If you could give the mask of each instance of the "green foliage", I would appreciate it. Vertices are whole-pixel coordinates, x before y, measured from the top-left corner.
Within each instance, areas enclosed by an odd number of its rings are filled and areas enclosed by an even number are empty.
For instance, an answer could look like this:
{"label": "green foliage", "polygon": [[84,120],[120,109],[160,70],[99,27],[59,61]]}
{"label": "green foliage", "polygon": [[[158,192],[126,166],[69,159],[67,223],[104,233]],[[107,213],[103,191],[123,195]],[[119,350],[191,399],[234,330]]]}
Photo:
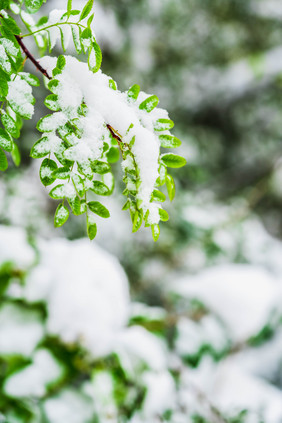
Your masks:
{"label": "green foliage", "polygon": [[[30,155],[33,159],[44,159],[41,164],[39,175],[43,186],[52,186],[49,194],[52,199],[64,201],[57,208],[54,219],[55,227],[61,226],[67,221],[70,212],[64,202],[68,203],[73,214],[77,215],[86,214],[88,236],[91,240],[96,236],[97,228],[92,213],[104,218],[110,217],[110,211],[97,200],[88,198],[89,194],[97,196],[110,196],[114,189],[114,179],[110,165],[122,159],[123,165],[125,189],[123,193],[127,199],[124,209],[129,210],[133,225],[132,229],[135,233],[144,222],[145,227],[151,227],[154,241],[158,239],[160,231],[159,225],[155,222],[168,220],[168,213],[159,206],[153,211],[154,202],[161,203],[166,200],[165,195],[156,188],[166,183],[169,199],[174,199],[175,187],[172,177],[167,175],[167,167],[182,167],[186,160],[180,156],[171,153],[160,155],[158,162],[158,176],[149,201],[150,205],[144,205],[139,193],[144,178],[135,150],[136,134],[133,122],[129,127],[126,134],[129,139],[125,141],[116,129],[107,124],[102,139],[104,147],[100,158],[76,159],[73,140],[82,140],[83,136],[82,119],[88,115],[88,107],[84,100],[73,111],[63,109],[64,98],[60,94],[64,72],[66,67],[66,56],[60,55],[50,75],[33,60],[36,68],[49,78],[47,85],[51,93],[44,99],[45,106],[52,112],[38,120],[37,129],[44,134],[32,147]],[[0,130],[0,170],[5,171],[9,165],[5,152],[10,153],[16,167],[20,162],[20,151],[14,140],[21,138],[22,119],[29,119],[33,116],[35,100],[31,90],[39,85],[40,81],[36,76],[23,70],[25,60],[23,54],[26,53],[25,38],[32,36],[42,55],[48,49],[52,51],[59,37],[64,52],[67,47],[66,29],[71,34],[74,46],[78,54],[85,54],[88,58],[88,69],[95,74],[101,67],[102,53],[92,30],[93,14],[93,0],[87,1],[81,12],[73,8],[72,1],[67,0],[67,13],[56,12],[57,21],[47,16],[41,17],[38,22],[31,25],[25,14],[21,15],[22,20],[30,32],[22,35],[23,31],[7,11],[10,3],[2,0],[2,10],[0,18],[0,46],[2,53],[0,57],[0,77],[1,121],[3,126]],[[139,113],[150,116],[151,111],[156,112],[159,101],[156,95],[144,96],[138,101],[140,86],[135,84],[126,93],[128,104],[133,106],[136,102]],[[161,147],[168,148],[179,147],[182,142],[168,132],[173,126],[171,119],[155,117],[151,130],[156,132]],[[35,14],[41,7],[45,0],[25,0],[23,4],[28,14]],[[108,77],[108,87],[119,95],[116,82]]]}

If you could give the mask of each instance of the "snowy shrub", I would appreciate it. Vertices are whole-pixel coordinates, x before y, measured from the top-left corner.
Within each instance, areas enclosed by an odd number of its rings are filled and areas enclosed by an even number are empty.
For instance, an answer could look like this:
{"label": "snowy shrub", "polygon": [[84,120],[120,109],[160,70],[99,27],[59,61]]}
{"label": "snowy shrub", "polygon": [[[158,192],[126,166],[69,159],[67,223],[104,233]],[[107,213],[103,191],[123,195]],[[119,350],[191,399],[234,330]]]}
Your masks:
{"label": "snowy shrub", "polygon": [[168,308],[151,307],[143,303],[130,301],[128,281],[122,267],[114,257],[86,239],[71,241],[61,239],[43,240],[38,238],[29,245],[24,229],[0,226],[0,366],[1,370],[0,407],[4,422],[60,423],[64,421],[71,423],[113,422],[126,423],[194,422],[217,423],[280,423],[282,416],[282,393],[274,384],[281,366],[281,302],[282,294],[279,277],[272,275],[261,267],[252,265],[219,265],[201,272],[194,276],[177,278],[163,292]]}
{"label": "snowy shrub", "polygon": [[[134,233],[143,223],[152,230],[153,239],[157,241],[160,231],[159,222],[168,220],[169,216],[159,203],[164,202],[167,196],[158,188],[166,184],[169,200],[174,199],[175,187],[173,178],[166,169],[183,167],[186,162],[184,158],[171,152],[166,153],[160,152],[160,148],[176,148],[182,143],[170,131],[174,124],[169,118],[167,111],[157,107],[159,101],[157,96],[145,94],[136,83],[126,92],[119,91],[116,82],[100,70],[102,54],[93,32],[92,23],[94,15],[92,11],[93,0],[88,0],[81,11],[72,9],[72,0],[67,1],[67,10],[52,10],[48,17],[42,17],[36,23],[31,15],[40,9],[44,0],[24,0],[20,6],[9,0],[1,0],[0,74],[1,78],[0,95],[2,101],[0,137],[0,170],[4,171],[9,166],[5,151],[10,152],[15,165],[20,164],[20,153],[16,141],[21,135],[22,119],[31,119],[34,113],[33,87],[41,83],[36,76],[23,70],[27,58],[44,77],[46,87],[51,93],[45,98],[45,105],[53,112],[39,119],[37,129],[43,134],[30,151],[33,159],[43,158],[40,169],[40,179],[44,186],[52,186],[49,195],[56,200],[61,200],[55,212],[54,225],[60,228],[67,220],[71,210],[74,215],[86,214],[88,237],[93,240],[97,231],[95,215],[108,219],[110,212],[99,200],[99,196],[110,196],[114,189],[114,180],[110,164],[117,162],[121,156],[126,202],[122,209],[130,211]],[[27,37],[33,37],[41,55],[45,55],[46,49],[53,50],[59,39],[65,52],[72,38],[77,54],[87,55],[87,63],[68,55],[53,57],[44,56],[38,62],[24,43]],[[22,26],[26,27],[28,32],[22,35]],[[10,14],[16,14],[17,22]],[[23,25],[17,26],[20,19]]]}

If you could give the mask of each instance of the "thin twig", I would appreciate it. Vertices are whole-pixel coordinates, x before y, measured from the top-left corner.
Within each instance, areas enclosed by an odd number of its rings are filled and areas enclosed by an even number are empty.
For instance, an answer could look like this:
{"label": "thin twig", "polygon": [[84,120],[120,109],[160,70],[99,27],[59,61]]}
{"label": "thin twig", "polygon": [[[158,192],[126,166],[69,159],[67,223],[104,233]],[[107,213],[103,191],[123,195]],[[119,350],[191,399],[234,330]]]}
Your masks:
{"label": "thin twig", "polygon": [[31,61],[40,72],[46,77],[50,80],[52,79],[49,75],[48,73],[39,63],[30,52],[25,45],[22,40],[22,37],[18,35],[15,35],[15,37],[18,43],[22,49],[26,56],[26,57],[30,59]]}

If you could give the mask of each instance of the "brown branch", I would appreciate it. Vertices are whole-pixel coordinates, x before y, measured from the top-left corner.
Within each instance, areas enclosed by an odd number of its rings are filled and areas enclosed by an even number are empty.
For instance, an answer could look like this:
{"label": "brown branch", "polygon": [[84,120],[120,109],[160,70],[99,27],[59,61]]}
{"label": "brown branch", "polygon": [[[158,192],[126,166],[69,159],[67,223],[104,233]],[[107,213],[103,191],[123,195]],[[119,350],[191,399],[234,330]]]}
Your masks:
{"label": "brown branch", "polygon": [[31,61],[40,72],[46,77],[50,80],[52,79],[49,75],[48,73],[39,63],[29,51],[25,45],[22,40],[22,37],[18,35],[15,35],[15,37],[18,43],[25,54],[27,58],[29,58]]}

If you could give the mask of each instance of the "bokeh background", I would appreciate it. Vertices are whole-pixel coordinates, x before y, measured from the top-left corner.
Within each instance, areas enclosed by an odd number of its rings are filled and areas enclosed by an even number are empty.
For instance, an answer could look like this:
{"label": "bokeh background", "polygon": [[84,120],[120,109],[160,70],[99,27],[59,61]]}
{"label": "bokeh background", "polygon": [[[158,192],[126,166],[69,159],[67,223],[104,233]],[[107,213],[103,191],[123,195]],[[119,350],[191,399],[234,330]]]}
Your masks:
{"label": "bokeh background", "polygon": [[[25,123],[19,144],[23,164],[0,175],[0,355],[0,406],[3,422],[91,423],[98,422],[188,422],[201,423],[282,422],[282,147],[282,6],[280,0],[118,0],[96,0],[94,26],[103,54],[102,70],[113,77],[122,91],[137,82],[145,92],[157,95],[175,123],[174,134],[183,141],[179,151],[188,161],[187,167],[171,172],[176,180],[176,197],[172,204],[166,204],[171,219],[162,225],[159,241],[154,244],[147,229],[132,235],[130,216],[121,210],[123,186],[119,164],[112,165],[116,180],[115,194],[106,202],[112,218],[98,221],[98,235],[93,244],[85,240],[85,218],[74,216],[60,229],[53,229],[53,217],[57,204],[40,184],[38,173],[40,163],[29,158],[30,148],[40,136],[35,127],[36,121],[48,111],[42,104],[46,94],[44,87],[33,91],[38,104],[33,121]],[[55,8],[65,8],[65,1],[48,0],[37,17]],[[84,2],[74,0],[73,5],[80,9]],[[61,54],[58,45],[53,54]],[[76,54],[71,46],[68,54]]]}

